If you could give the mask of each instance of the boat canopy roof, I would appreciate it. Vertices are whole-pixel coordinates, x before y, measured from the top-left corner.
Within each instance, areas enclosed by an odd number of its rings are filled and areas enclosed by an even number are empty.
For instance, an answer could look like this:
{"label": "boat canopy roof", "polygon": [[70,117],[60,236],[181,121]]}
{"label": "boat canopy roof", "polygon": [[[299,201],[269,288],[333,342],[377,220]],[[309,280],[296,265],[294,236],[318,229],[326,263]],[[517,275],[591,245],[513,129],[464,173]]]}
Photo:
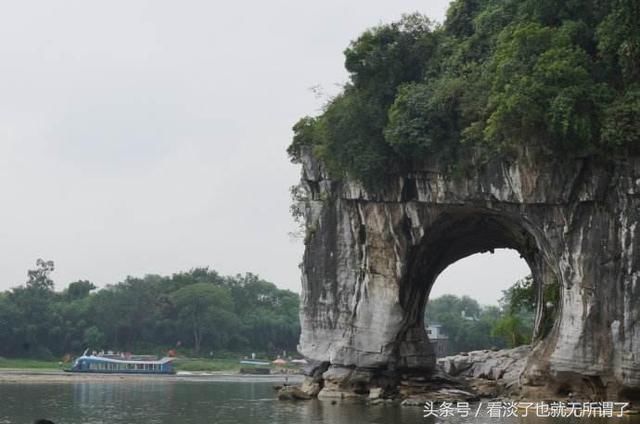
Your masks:
{"label": "boat canopy roof", "polygon": [[168,363],[174,360],[174,358],[166,357],[159,360],[153,361],[128,360],[122,359],[116,359],[103,357],[99,356],[89,355],[84,355],[76,359],[79,360],[86,360],[98,362],[112,363],[133,364],[139,364],[160,365]]}

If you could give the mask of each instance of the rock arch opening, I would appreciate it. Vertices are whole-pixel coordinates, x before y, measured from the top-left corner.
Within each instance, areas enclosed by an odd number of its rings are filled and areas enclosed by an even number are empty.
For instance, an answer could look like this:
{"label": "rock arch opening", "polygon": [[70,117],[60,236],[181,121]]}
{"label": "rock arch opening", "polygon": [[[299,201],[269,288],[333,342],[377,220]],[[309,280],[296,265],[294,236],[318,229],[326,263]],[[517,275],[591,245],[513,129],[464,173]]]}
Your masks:
{"label": "rock arch opening", "polygon": [[[426,305],[435,282],[444,270],[458,261],[479,253],[493,252],[497,249],[510,249],[518,252],[530,269],[535,296],[535,306],[532,341],[539,340],[548,333],[548,322],[552,323],[557,312],[545,307],[544,292],[545,285],[556,284],[555,274],[549,265],[546,255],[544,238],[520,215],[481,209],[460,208],[459,211],[443,213],[424,229],[423,241],[408,251],[407,269],[401,286],[400,297],[405,313],[405,341],[410,345],[400,349],[400,366],[410,368],[420,367],[430,369],[435,365],[435,351],[426,333],[424,319]],[[403,358],[403,351],[415,353]],[[418,359],[420,349],[425,353]]]}
{"label": "rock arch opening", "polygon": [[493,253],[489,252],[474,254],[457,261],[445,269],[437,278],[429,295],[429,300],[446,294],[460,296],[467,295],[477,300],[480,304],[489,305],[497,305],[499,300],[502,296],[502,291],[507,289],[517,281],[529,275],[531,271],[528,265],[518,252],[512,249],[501,249],[496,249]]}
{"label": "rock arch opening", "polygon": [[530,343],[533,332],[536,298],[530,268],[517,251],[510,249],[496,249],[494,253],[480,253],[471,255],[460,260],[447,267],[437,278],[427,299],[424,321],[424,325],[436,357],[442,357],[477,350],[510,348]]}

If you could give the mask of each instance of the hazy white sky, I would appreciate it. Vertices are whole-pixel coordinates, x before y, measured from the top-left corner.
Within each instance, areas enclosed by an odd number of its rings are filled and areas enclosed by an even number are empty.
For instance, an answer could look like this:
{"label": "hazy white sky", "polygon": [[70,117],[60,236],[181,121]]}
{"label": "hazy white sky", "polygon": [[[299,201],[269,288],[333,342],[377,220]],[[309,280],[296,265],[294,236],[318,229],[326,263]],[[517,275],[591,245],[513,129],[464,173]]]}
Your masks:
{"label": "hazy white sky", "polygon": [[[285,150],[291,138],[291,126],[300,116],[317,113],[322,102],[309,89],[318,84],[331,93],[346,79],[342,51],[364,28],[399,18],[402,13],[419,11],[441,21],[448,1],[376,0],[304,2],[291,0],[218,2],[210,1],[109,0],[105,1],[73,0],[1,2],[0,13],[0,290],[20,284],[38,257],[55,260],[57,269],[54,275],[59,289],[76,279],[89,279],[101,286],[120,281],[128,275],[165,274],[207,265],[225,274],[251,271],[282,286],[299,292],[299,268],[303,244],[288,237],[294,226],[289,214],[289,187],[297,181],[299,170],[289,163]],[[464,273],[438,283],[444,287],[472,284],[470,276]],[[500,257],[506,268],[518,265],[512,259]],[[499,288],[505,288],[513,279],[509,277]]]}

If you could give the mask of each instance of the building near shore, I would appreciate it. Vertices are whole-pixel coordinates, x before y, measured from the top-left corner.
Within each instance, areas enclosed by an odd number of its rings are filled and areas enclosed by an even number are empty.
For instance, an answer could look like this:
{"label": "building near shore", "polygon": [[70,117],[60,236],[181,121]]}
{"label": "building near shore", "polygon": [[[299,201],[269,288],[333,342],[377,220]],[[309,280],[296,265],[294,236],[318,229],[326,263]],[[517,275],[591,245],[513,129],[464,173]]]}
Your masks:
{"label": "building near shore", "polygon": [[434,351],[436,357],[443,357],[449,355],[449,350],[448,337],[444,331],[442,324],[434,322],[428,324],[425,329],[426,331]]}

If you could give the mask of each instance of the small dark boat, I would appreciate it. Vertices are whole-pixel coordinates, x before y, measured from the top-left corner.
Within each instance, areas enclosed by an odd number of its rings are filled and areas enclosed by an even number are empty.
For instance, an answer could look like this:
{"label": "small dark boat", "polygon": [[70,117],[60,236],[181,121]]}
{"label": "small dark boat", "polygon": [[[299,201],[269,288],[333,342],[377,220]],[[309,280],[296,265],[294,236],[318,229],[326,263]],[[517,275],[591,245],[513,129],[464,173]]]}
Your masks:
{"label": "small dark boat", "polygon": [[270,368],[254,367],[244,367],[239,369],[241,374],[262,375],[269,375],[271,372]]}

